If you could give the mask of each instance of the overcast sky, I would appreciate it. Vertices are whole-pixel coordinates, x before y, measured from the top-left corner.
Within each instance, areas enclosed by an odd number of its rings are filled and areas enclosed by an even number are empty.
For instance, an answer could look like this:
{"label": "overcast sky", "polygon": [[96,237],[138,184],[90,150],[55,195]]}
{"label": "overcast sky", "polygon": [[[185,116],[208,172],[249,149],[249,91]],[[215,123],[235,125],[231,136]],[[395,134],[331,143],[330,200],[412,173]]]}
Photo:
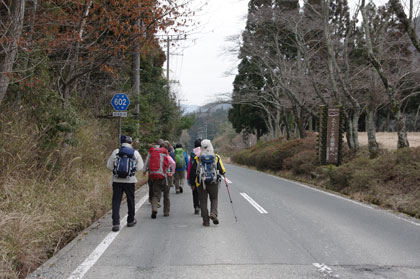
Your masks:
{"label": "overcast sky", "polygon": [[[226,40],[229,36],[241,34],[245,27],[249,0],[210,0],[207,5],[198,17],[201,23],[201,27],[185,41],[180,41],[178,46],[171,47],[170,68],[170,80],[180,82],[171,84],[182,104],[187,105],[203,105],[213,100],[217,94],[232,92],[232,84],[238,63],[239,63],[235,56],[227,54],[224,50],[230,45]],[[375,0],[374,2],[380,5],[386,3],[388,0]],[[350,5],[353,6],[358,0],[349,0]],[[226,72],[232,72],[234,73],[226,77]]]}

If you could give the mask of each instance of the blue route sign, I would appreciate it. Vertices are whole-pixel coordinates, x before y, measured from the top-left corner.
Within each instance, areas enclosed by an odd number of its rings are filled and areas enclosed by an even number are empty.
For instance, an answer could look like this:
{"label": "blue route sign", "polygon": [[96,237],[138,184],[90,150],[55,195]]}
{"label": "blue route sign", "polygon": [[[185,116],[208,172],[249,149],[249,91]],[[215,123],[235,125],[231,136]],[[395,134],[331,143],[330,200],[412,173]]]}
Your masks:
{"label": "blue route sign", "polygon": [[111,101],[111,103],[115,111],[126,111],[128,106],[130,103],[130,102],[126,94],[122,93],[118,93],[114,95]]}

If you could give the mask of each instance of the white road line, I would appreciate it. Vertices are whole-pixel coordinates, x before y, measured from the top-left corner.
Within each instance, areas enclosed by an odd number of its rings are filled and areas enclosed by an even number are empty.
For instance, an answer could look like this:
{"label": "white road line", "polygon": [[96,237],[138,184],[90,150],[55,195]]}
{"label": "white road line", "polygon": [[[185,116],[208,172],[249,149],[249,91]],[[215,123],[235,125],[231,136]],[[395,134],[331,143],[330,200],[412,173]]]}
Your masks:
{"label": "white road line", "polygon": [[[120,220],[122,220],[120,224],[120,231],[116,232],[110,232],[105,238],[95,249],[85,260],[82,264],[77,267],[72,274],[68,279],[82,279],[89,270],[97,261],[120,233],[121,229],[125,227],[126,223],[127,215]],[[144,196],[136,205],[135,209],[136,213],[140,207],[144,204],[147,199],[148,201],[148,195]]]}
{"label": "white road line", "polygon": [[267,214],[268,212],[256,202],[250,197],[245,193],[239,193],[253,206],[262,214]]}
{"label": "white road line", "polygon": [[231,182],[227,177],[226,180],[228,184],[232,184],[232,180]]}
{"label": "white road line", "polygon": [[331,278],[331,277],[335,278],[339,278],[339,275],[333,275],[333,272],[331,268],[324,264],[314,263],[313,262],[313,266],[315,266],[318,270],[320,272],[326,277]]}
{"label": "white road line", "polygon": [[[346,198],[336,194],[324,191],[323,190],[308,186],[294,181],[279,177],[272,175],[268,175],[279,180],[286,181],[317,192],[323,193],[323,194],[338,198],[358,205],[367,208],[374,210],[378,210],[378,209],[372,206],[365,204],[361,202]],[[410,220],[406,218],[394,214],[393,212],[392,216],[396,218],[416,226],[420,227],[420,223],[413,221]]]}

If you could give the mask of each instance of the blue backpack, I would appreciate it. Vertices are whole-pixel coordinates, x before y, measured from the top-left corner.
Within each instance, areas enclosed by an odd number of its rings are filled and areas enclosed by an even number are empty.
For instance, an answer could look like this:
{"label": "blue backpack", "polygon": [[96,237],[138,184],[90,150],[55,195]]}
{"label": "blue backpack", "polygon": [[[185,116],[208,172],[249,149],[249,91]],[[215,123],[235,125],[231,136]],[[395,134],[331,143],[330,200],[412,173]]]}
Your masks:
{"label": "blue backpack", "polygon": [[199,159],[199,169],[198,167],[199,173],[199,178],[200,182],[204,182],[204,184],[209,183],[213,183],[218,182],[218,180],[217,165],[215,156],[211,155],[201,155]]}
{"label": "blue backpack", "polygon": [[122,146],[117,154],[117,157],[115,161],[114,168],[113,172],[115,177],[120,178],[128,178],[135,175],[135,170],[134,149],[129,147],[123,146]]}

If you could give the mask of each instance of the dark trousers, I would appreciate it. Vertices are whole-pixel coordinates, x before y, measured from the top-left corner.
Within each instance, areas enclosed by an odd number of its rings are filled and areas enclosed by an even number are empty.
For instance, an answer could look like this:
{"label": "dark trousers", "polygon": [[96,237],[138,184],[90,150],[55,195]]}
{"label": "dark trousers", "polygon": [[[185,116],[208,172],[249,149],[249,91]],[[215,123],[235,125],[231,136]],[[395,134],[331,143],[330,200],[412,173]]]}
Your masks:
{"label": "dark trousers", "polygon": [[135,214],[135,201],[134,197],[135,183],[121,183],[113,182],[112,187],[113,185],[112,208],[112,215],[113,225],[120,225],[120,217],[119,212],[123,194],[125,191],[127,202],[128,208],[128,212],[127,223],[133,222]]}
{"label": "dark trousers", "polygon": [[197,187],[195,186],[193,186],[192,190],[193,200],[193,204],[194,208],[198,208],[200,207],[199,192]]}
{"label": "dark trousers", "polygon": [[214,183],[210,184],[206,184],[205,190],[202,184],[198,187],[199,193],[200,202],[201,214],[202,217],[204,222],[207,223],[209,222],[209,213],[207,203],[208,205],[208,197],[210,200],[210,214],[215,214],[213,215],[218,216],[218,193],[219,183]]}
{"label": "dark trousers", "polygon": [[150,203],[152,201],[153,193],[153,182],[149,177],[148,181],[149,191],[149,199]]}
{"label": "dark trousers", "polygon": [[170,210],[169,187],[170,188],[165,179],[161,179],[163,180],[152,180],[153,193],[152,200],[152,212],[157,212],[158,210],[158,203],[159,201],[160,203],[162,191],[163,193],[163,210],[164,214],[169,214]]}

